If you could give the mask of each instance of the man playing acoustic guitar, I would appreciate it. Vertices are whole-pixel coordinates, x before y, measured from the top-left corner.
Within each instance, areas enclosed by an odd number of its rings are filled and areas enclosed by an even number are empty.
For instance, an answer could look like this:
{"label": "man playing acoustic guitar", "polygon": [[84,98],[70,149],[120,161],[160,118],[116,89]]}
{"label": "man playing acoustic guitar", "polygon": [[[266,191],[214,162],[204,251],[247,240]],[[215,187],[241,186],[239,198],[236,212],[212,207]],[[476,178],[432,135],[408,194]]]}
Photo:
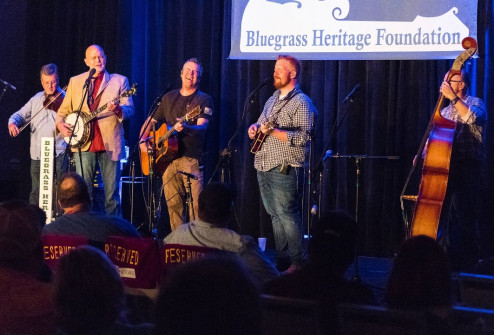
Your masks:
{"label": "man playing acoustic guitar", "polygon": [[287,273],[292,272],[301,267],[304,255],[302,243],[302,231],[300,207],[300,197],[302,190],[299,176],[303,174],[309,136],[317,111],[310,98],[301,91],[298,84],[301,68],[299,61],[291,56],[279,55],[274,70],[274,85],[277,90],[267,101],[257,123],[251,125],[248,130],[248,134],[251,139],[255,138],[258,132],[267,135],[262,146],[258,146],[255,156],[254,165],[257,171],[257,177],[262,200],[266,210],[271,217],[274,237],[277,251],[282,252],[287,248],[291,263]]}
{"label": "man playing acoustic guitar", "polygon": [[[171,91],[164,95],[158,109],[149,123],[147,119],[143,126],[147,125],[146,129],[142,132],[142,139],[148,138],[152,126],[158,122],[165,122],[164,126],[170,125],[177,134],[178,144],[177,152],[168,151],[163,153],[163,156],[170,154],[171,158],[158,156],[157,160],[165,160],[167,166],[162,176],[164,192],[169,214],[171,230],[174,230],[185,222],[187,209],[184,205],[186,193],[186,186],[190,180],[191,186],[190,190],[194,206],[189,206],[189,217],[191,221],[196,218],[198,211],[198,202],[199,194],[202,190],[203,174],[200,168],[200,161],[204,155],[203,148],[204,139],[209,120],[213,112],[212,99],[207,93],[201,92],[198,88],[203,69],[198,59],[192,58],[184,63],[181,73],[182,88]],[[151,149],[147,141],[140,144],[141,152],[147,152]],[[160,143],[160,138],[156,138],[152,141],[171,150],[171,145]],[[171,139],[166,136],[161,141]]]}

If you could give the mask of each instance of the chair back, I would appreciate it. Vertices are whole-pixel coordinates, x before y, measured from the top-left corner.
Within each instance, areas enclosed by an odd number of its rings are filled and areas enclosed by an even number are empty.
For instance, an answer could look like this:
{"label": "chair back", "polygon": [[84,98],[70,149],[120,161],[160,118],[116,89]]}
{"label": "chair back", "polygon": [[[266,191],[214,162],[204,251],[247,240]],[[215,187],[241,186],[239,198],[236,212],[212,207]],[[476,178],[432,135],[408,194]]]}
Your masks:
{"label": "chair back", "polygon": [[320,334],[331,333],[329,332],[324,332],[324,328],[322,322],[323,312],[319,303],[315,301],[291,298],[263,294],[261,297],[261,304],[263,323],[263,335],[269,335],[282,334],[287,335]]}
{"label": "chair back", "polygon": [[460,334],[494,334],[494,310],[483,309],[459,306],[455,306],[451,313],[451,320],[453,320],[453,325],[452,329],[454,329],[453,335]]}
{"label": "chair back", "polygon": [[89,244],[89,238],[82,236],[60,235],[47,234],[42,236],[43,252],[43,257],[46,264],[55,272],[60,258],[71,250],[79,246]]}
{"label": "chair back", "polygon": [[461,305],[472,307],[490,309],[494,309],[494,276],[466,273],[461,273],[458,275]]}
{"label": "chair back", "polygon": [[340,304],[338,308],[339,323],[341,334],[352,335],[362,334],[371,335],[418,335],[427,334],[427,320],[425,314],[420,312],[399,310],[394,310],[383,307],[376,306],[349,304]]}
{"label": "chair back", "polygon": [[160,262],[158,242],[151,238],[124,237],[120,236],[110,236],[105,241],[104,250],[107,255],[117,267],[123,282],[124,286],[132,288],[147,289],[153,289],[157,287],[159,279],[160,269]]}
{"label": "chair back", "polygon": [[162,276],[166,276],[166,275],[170,270],[178,265],[189,262],[194,260],[205,256],[209,254],[217,253],[221,253],[222,251],[218,249],[207,247],[189,245],[177,244],[166,244],[161,248],[161,252]]}

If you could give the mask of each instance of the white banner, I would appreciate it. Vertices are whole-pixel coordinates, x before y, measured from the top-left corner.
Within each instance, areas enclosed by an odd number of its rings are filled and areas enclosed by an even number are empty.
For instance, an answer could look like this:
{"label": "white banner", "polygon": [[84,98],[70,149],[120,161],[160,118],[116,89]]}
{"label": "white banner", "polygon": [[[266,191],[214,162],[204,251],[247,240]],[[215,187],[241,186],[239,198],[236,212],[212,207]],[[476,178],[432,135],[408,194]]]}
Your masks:
{"label": "white banner", "polygon": [[46,222],[47,224],[51,222],[52,218],[53,186],[53,170],[55,162],[54,161],[54,138],[50,137],[41,137],[41,153],[40,166],[39,207],[45,211],[47,219]]}
{"label": "white banner", "polygon": [[477,40],[477,0],[444,0],[440,1],[420,0],[410,1],[378,0],[232,0],[232,30],[230,59],[275,59],[278,54],[290,54],[302,59],[355,60],[414,59],[454,59],[464,50],[461,44],[462,39],[469,36]]}

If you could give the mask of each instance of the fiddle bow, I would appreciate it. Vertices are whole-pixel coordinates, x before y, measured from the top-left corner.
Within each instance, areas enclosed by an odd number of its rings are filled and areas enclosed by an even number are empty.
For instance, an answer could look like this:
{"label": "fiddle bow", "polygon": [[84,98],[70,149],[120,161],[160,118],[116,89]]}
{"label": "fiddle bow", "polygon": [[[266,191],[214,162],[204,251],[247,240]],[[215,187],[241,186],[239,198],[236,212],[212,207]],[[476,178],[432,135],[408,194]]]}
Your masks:
{"label": "fiddle bow", "polygon": [[56,94],[54,94],[49,97],[47,97],[43,103],[43,107],[32,116],[31,117],[29,121],[24,124],[23,125],[23,126],[19,128],[19,133],[23,131],[31,122],[43,109],[48,109],[46,108],[51,107],[50,109],[55,111],[56,112],[57,112],[64,98],[64,95],[66,90],[68,86],[63,87],[61,91]]}

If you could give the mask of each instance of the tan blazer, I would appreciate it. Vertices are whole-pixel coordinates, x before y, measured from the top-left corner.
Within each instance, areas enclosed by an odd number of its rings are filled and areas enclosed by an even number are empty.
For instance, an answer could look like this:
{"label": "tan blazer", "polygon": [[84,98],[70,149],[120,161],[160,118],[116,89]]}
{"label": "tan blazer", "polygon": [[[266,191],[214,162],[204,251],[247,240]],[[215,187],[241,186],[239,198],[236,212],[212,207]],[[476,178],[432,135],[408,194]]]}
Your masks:
{"label": "tan blazer", "polygon": [[[124,131],[122,122],[134,114],[134,107],[132,97],[125,97],[120,100],[120,105],[122,109],[122,117],[120,120],[115,113],[105,110],[98,114],[97,120],[107,153],[111,160],[117,161],[125,157],[124,142]],[[55,120],[56,124],[63,122],[67,115],[77,110],[80,106],[83,94],[83,86],[88,76],[89,72],[85,72],[70,79],[65,97],[57,113]],[[117,74],[110,74],[105,71],[102,83],[97,94],[101,97],[98,108],[118,97],[126,90],[130,88],[128,79],[124,76]],[[81,108],[82,112],[89,114],[90,113],[86,98]],[[89,148],[90,142],[80,149],[86,152]],[[76,149],[71,150],[76,152]]]}

